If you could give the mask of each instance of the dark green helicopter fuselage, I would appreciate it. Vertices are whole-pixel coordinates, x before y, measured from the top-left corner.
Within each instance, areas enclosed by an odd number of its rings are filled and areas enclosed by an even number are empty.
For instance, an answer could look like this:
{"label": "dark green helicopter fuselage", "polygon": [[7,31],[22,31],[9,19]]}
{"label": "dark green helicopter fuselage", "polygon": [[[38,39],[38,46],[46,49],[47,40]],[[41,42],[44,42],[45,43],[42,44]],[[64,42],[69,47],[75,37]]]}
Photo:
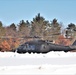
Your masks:
{"label": "dark green helicopter fuselage", "polygon": [[67,52],[73,50],[75,50],[76,48],[76,46],[74,45],[69,46],[65,46],[54,44],[48,41],[38,40],[33,40],[35,41],[30,41],[25,43],[21,45],[16,49],[18,53],[25,53],[27,52],[32,53],[30,52],[37,53],[47,53],[51,51],[63,51]]}

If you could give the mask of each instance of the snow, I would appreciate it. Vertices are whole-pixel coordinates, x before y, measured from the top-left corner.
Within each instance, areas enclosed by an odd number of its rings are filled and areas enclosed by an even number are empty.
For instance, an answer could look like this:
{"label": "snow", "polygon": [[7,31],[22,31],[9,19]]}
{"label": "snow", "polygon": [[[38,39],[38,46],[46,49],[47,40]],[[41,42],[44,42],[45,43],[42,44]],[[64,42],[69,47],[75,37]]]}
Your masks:
{"label": "snow", "polygon": [[46,54],[43,54],[39,53],[41,54],[34,53],[36,54],[31,53],[33,54],[25,53],[27,54],[21,54],[10,52],[0,52],[0,75],[10,75],[10,74],[14,75],[18,74],[16,75],[22,75],[22,74],[26,75],[30,74],[31,75],[37,75],[35,74],[39,75],[43,75],[41,74],[48,75],[65,75],[63,74],[68,75],[66,74],[71,75],[76,75],[76,52],[68,52],[66,53],[62,51],[63,52],[53,52],[53,51]]}

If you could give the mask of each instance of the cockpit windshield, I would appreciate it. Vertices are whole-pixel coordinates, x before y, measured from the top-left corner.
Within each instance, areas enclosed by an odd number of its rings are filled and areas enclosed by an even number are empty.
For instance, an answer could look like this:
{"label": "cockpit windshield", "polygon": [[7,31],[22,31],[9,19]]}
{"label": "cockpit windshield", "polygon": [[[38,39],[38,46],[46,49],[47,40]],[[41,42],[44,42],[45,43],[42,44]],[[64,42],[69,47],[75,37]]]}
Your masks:
{"label": "cockpit windshield", "polygon": [[35,45],[26,44],[26,46],[25,44],[26,50],[35,50]]}

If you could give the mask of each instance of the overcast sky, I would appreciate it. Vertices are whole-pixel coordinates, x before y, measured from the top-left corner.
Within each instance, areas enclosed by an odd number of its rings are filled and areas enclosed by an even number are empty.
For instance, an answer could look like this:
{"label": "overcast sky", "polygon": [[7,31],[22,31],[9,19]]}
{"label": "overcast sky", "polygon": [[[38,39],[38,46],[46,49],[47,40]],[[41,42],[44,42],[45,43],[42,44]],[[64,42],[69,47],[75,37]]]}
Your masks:
{"label": "overcast sky", "polygon": [[64,26],[67,26],[67,24],[71,23],[71,22],[76,24],[76,0],[0,0],[0,21],[2,21],[4,25],[9,25],[14,22],[16,24],[18,24],[22,19],[26,21],[27,20],[31,21],[33,18],[34,17],[38,14],[36,13],[41,13],[41,14],[45,19],[50,21],[54,19],[55,18],[59,19],[58,20],[58,22],[63,22]]}

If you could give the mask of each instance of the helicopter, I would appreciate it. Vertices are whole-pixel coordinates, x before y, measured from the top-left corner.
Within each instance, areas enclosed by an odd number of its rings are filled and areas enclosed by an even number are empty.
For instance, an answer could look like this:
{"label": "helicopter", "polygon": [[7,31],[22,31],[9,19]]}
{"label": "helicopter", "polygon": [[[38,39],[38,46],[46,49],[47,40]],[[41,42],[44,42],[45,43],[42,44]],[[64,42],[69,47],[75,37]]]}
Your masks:
{"label": "helicopter", "polygon": [[27,53],[25,52],[32,53],[47,53],[51,51],[62,51],[66,52],[74,50],[76,50],[76,40],[72,45],[68,46],[64,46],[56,44],[51,43],[50,41],[40,40],[31,40],[33,41],[29,41],[19,46],[16,50],[17,53]]}

